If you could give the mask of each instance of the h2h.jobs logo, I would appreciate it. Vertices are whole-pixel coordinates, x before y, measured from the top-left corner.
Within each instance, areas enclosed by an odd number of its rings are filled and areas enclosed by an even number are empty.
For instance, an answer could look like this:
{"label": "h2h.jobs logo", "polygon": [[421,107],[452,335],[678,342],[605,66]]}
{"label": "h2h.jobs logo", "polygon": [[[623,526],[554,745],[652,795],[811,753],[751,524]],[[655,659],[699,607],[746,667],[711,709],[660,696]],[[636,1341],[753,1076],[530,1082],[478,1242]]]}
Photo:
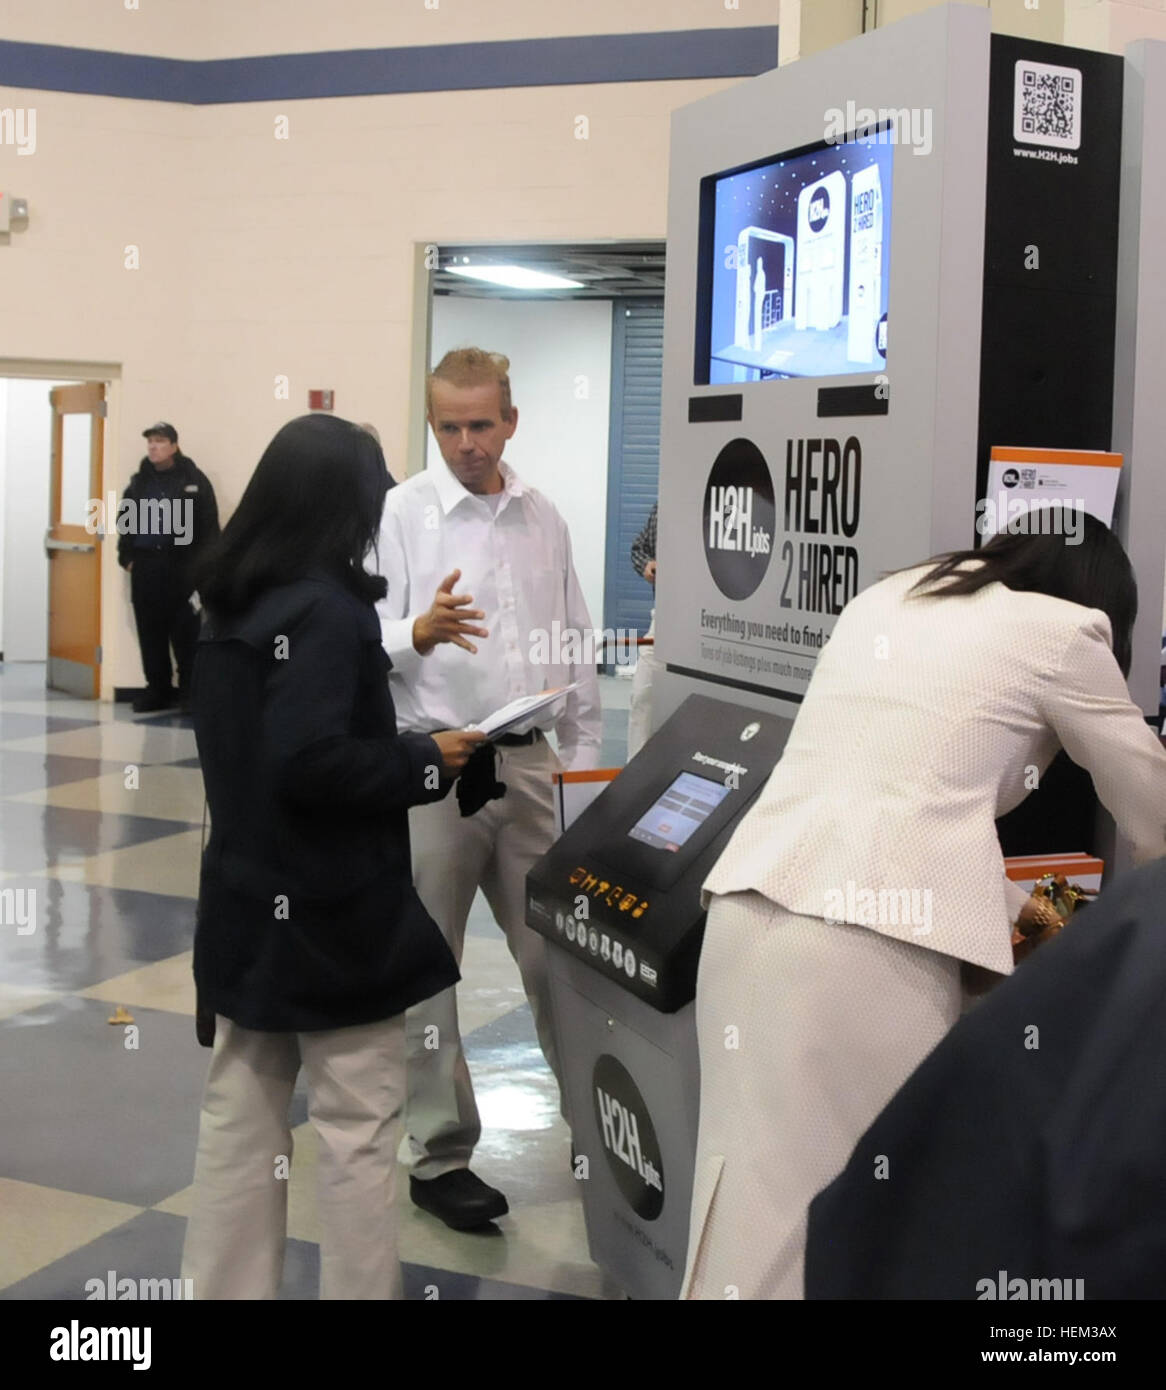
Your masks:
{"label": "h2h.jobs logo", "polygon": [[716,457],[707,482],[703,506],[703,534],[707,563],[716,586],[728,599],[744,599],[753,593],[762,582],[769,564],[775,520],[774,486],[767,462],[754,442],[740,437],[727,444]]}
{"label": "h2h.jobs logo", "polygon": [[819,232],[825,227],[830,211],[830,197],[824,185],[815,191],[808,210],[808,219],[810,227],[815,233]]}
{"label": "h2h.jobs logo", "polygon": [[608,1165],[622,1194],[640,1218],[647,1221],[655,1220],[662,1210],[664,1198],[664,1172],[658,1139],[646,1104],[629,1072],[613,1055],[601,1054],[596,1061],[592,1079],[597,1123]]}

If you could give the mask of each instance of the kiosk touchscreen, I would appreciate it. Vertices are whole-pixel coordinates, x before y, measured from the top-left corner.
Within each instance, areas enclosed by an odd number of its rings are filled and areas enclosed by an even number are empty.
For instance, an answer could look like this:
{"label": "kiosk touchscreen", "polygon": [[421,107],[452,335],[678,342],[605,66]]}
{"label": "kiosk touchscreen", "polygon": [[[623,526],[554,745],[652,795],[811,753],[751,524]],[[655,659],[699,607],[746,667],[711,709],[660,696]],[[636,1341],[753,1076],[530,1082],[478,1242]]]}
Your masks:
{"label": "kiosk touchscreen", "polygon": [[587,959],[588,964],[662,1011],[674,1011],[693,997],[702,915],[699,886],[730,836],[736,822],[760,790],[778,758],[790,726],[789,719],[693,695],[528,874],[527,924]]}

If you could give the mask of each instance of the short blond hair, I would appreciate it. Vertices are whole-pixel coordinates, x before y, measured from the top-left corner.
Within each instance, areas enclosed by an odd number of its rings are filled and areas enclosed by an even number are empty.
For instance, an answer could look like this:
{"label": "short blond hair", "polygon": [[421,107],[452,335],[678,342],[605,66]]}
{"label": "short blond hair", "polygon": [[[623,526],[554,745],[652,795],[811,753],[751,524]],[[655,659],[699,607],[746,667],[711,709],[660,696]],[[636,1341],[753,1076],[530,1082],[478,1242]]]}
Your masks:
{"label": "short blond hair", "polygon": [[509,375],[510,360],[504,354],[486,351],[476,347],[465,347],[448,351],[426,378],[426,400],[427,414],[433,415],[432,388],[434,381],[439,380],[459,388],[473,387],[497,382],[499,388],[502,419],[509,420],[512,410]]}

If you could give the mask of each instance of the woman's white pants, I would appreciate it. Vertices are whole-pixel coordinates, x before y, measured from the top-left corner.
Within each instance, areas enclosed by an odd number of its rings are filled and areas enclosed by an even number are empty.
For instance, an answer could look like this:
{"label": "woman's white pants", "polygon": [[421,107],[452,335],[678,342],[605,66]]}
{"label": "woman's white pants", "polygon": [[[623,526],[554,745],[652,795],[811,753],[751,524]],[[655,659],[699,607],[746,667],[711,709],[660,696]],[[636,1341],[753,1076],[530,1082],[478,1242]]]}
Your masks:
{"label": "woman's white pants", "polygon": [[[786,911],[753,891],[712,898],[700,961],[695,1008],[702,1078],[698,1144],[683,1299],[800,1299],[803,1295],[804,1249],[808,1203],[845,1167],[854,1145],[902,1084],[960,1017],[961,993],[958,960],[859,926],[838,925]],[[894,1155],[888,1155],[889,1175],[870,1174],[872,1181],[895,1181]]]}

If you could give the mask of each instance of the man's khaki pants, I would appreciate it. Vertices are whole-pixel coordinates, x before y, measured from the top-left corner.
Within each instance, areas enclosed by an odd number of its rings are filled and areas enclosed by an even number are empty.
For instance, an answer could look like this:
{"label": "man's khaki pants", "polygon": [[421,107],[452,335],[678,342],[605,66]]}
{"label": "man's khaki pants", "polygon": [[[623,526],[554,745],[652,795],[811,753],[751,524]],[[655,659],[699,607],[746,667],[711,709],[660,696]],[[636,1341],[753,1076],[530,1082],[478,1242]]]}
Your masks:
{"label": "man's khaki pants", "polygon": [[181,1273],[192,1281],[194,1299],[273,1300],[281,1283],[286,1235],[288,1172],[294,1146],[287,1116],[298,1071],[303,1066],[308,1084],[309,1116],[317,1135],[321,1299],[377,1300],[403,1297],[397,1249],[396,1175],[404,1085],[404,1017],[399,1015],[373,1024],[304,1034],[252,1032],[218,1015],[215,1043],[204,1095],[194,1182],[194,1205],[188,1222]]}
{"label": "man's khaki pants", "polygon": [[[454,791],[438,803],[412,809],[409,814],[414,880],[419,897],[441,929],[460,966],[466,923],[476,891],[481,888],[519,968],[544,1056],[562,1087],[552,1025],[543,938],[525,924],[525,886],[527,873],[555,839],[552,776],[562,765],[544,737],[532,746],[498,747],[497,778],[508,787],[504,797],[489,802],[471,817],[461,817]],[[407,1012],[408,1147],[415,1177],[426,1181],[468,1165],[482,1130],[459,1030],[456,992],[452,987]]]}

